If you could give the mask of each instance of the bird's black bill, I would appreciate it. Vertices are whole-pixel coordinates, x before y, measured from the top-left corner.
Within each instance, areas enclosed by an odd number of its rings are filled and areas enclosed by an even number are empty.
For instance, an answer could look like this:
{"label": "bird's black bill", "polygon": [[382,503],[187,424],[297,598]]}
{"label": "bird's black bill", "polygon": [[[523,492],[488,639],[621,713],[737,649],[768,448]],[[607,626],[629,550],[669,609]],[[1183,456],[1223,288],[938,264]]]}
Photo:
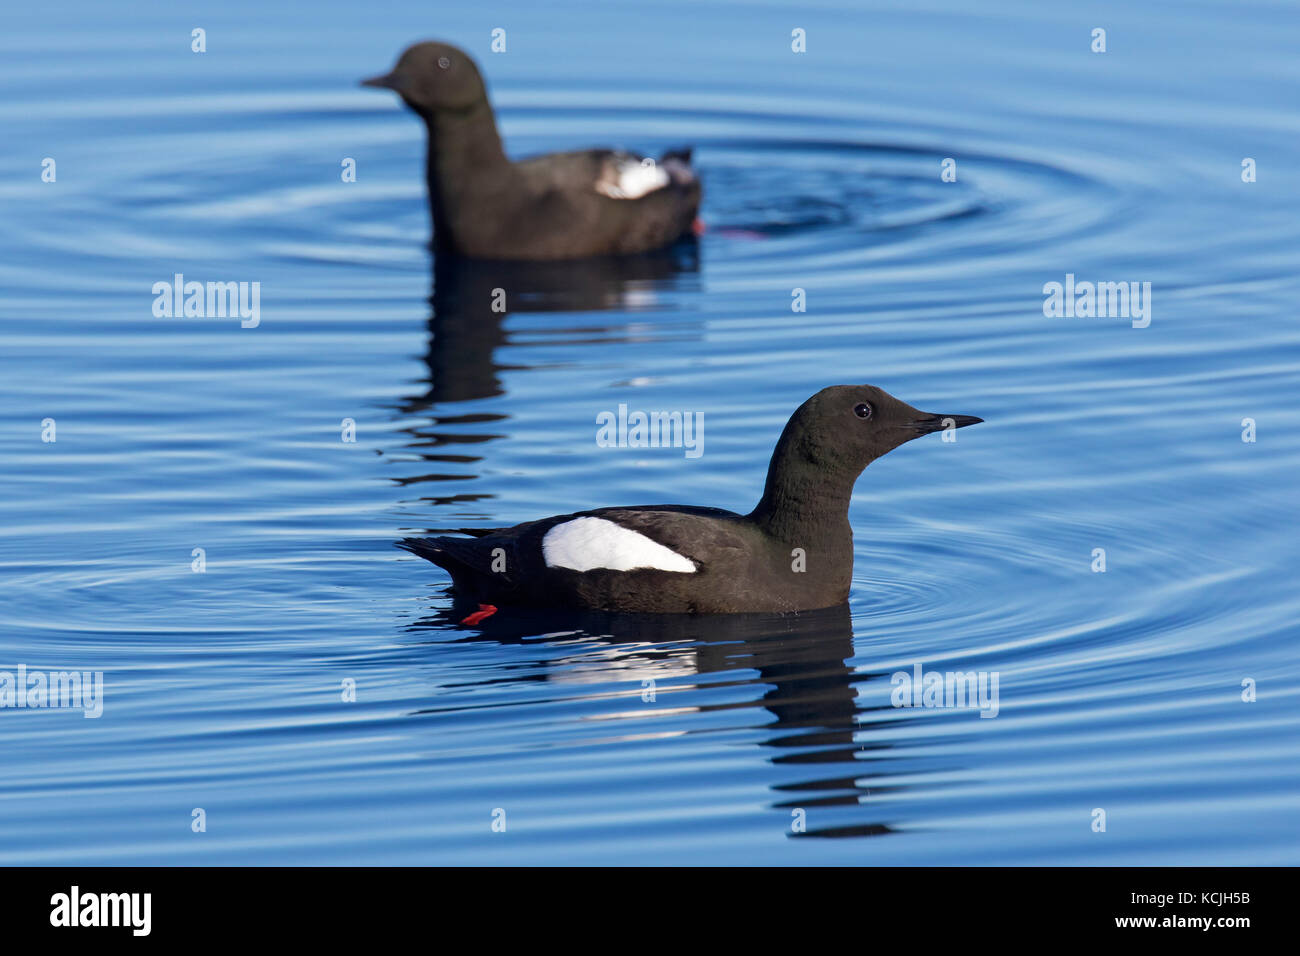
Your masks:
{"label": "bird's black bill", "polygon": [[365,86],[382,88],[395,90],[399,88],[394,74],[389,73],[360,80],[360,85]]}
{"label": "bird's black bill", "polygon": [[918,436],[951,428],[959,428],[983,422],[982,418],[972,416],[956,415],[929,415],[910,423],[907,427],[914,429]]}

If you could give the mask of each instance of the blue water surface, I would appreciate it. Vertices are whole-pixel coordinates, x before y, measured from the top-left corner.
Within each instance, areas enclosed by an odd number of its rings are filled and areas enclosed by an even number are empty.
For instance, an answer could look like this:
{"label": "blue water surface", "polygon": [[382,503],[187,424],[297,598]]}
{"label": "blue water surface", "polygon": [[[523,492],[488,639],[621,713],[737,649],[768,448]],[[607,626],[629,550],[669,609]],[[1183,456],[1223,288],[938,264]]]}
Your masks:
{"label": "blue water surface", "polygon": [[[0,27],[0,669],[103,671],[103,716],[60,709],[0,709],[0,862],[24,864],[1271,864],[1300,862],[1300,658],[1296,474],[1300,473],[1300,11],[1284,2],[1002,3],[724,0],[451,4],[80,2],[5,6]],[[849,607],[792,617],[555,619],[507,613],[460,627],[440,569],[392,547],[401,536],[515,522],[602,505],[674,501],[747,511],[759,497],[770,450],[791,410],[825,384],[871,382],[926,410],[983,416],[985,425],[911,443],[868,468],[850,510],[857,552]],[[482,63],[512,155],[607,144],[650,152],[692,143],[705,190],[700,240],[632,262],[502,270],[435,263],[428,250],[422,127],[389,93],[355,86],[430,35],[461,44]],[[598,447],[595,420],[618,407],[703,413],[705,451]],[[173,277],[261,283],[260,320],[154,317],[152,286]],[[998,716],[961,708],[892,706],[892,674],[916,668],[999,675]],[[1077,280],[1151,283],[1150,319],[1044,316],[1044,284]]]}

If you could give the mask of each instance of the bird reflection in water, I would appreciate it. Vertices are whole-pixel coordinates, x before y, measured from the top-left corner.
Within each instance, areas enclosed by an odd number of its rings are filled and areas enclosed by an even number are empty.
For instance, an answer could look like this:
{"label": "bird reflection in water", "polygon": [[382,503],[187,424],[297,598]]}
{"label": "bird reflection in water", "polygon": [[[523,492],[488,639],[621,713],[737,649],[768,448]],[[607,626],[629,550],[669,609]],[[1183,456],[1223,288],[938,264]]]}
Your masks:
{"label": "bird reflection in water", "polygon": [[[613,712],[601,715],[601,721],[658,719],[665,729],[694,715],[735,710],[738,722],[727,729],[761,729],[758,756],[779,771],[771,785],[774,809],[788,815],[795,807],[806,811],[806,830],[788,830],[791,837],[863,837],[892,833],[890,823],[879,819],[853,820],[850,808],[871,808],[871,794],[900,789],[873,785],[873,778],[892,766],[888,744],[861,740],[877,723],[872,716],[891,708],[861,704],[858,688],[870,681],[889,681],[889,674],[862,672],[847,663],[854,655],[852,621],[848,604],[799,614],[664,615],[520,611],[505,608],[470,629],[459,627],[467,608],[458,602],[410,626],[411,632],[462,630],[461,642],[489,642],[521,651],[519,666],[499,669],[492,684],[545,681],[557,685],[601,684],[600,700],[609,700]],[[556,641],[582,639],[586,649],[574,655],[534,657],[527,648],[546,636]],[[701,696],[715,697],[721,687],[728,687],[728,702],[687,701]],[[443,714],[457,707],[442,705],[418,713]],[[612,653],[591,652],[591,640],[598,641]],[[737,686],[752,690],[742,701],[734,699]],[[649,680],[656,691],[649,701],[642,692]],[[896,728],[904,723],[891,713],[888,726]],[[610,695],[619,684],[632,692]],[[774,720],[755,719],[760,708]],[[734,675],[734,680],[720,682],[716,675]],[[690,678],[708,676],[712,679],[694,682]]]}
{"label": "bird reflection in water", "polygon": [[[660,290],[698,276],[699,256],[697,241],[690,237],[665,250],[641,255],[545,263],[487,262],[435,256],[424,390],[401,400],[395,408],[401,418],[428,418],[400,430],[411,439],[387,457],[400,464],[417,463],[419,471],[392,479],[402,487],[441,482],[465,483],[476,479],[486,445],[504,437],[509,416],[496,409],[458,413],[446,406],[505,395],[501,373],[526,367],[506,364],[499,355],[511,339],[504,323],[512,311],[557,313],[556,325],[539,334],[559,346],[581,341],[607,343],[633,339],[636,333],[624,324],[581,322],[557,314],[633,309]],[[492,495],[464,491],[424,496],[420,502],[440,506],[484,500]]]}

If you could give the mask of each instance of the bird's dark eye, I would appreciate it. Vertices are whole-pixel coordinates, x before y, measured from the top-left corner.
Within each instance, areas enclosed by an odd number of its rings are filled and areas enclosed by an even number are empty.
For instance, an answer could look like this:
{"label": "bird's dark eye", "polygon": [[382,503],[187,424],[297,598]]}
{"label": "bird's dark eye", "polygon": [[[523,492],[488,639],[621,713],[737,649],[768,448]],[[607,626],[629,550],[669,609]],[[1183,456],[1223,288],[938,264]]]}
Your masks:
{"label": "bird's dark eye", "polygon": [[448,57],[443,56],[438,59],[437,63],[439,67],[444,70],[448,69],[452,63]]}
{"label": "bird's dark eye", "polygon": [[871,405],[866,403],[859,403],[854,408],[854,412],[857,417],[865,420],[871,418],[873,413],[873,409]]}

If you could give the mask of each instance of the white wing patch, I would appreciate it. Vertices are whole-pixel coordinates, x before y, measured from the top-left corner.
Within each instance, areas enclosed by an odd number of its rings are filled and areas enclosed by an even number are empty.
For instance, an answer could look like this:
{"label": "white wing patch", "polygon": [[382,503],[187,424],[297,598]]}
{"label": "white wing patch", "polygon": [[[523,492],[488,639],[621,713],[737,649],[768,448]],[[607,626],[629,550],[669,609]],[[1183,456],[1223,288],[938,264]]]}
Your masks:
{"label": "white wing patch", "polygon": [[692,561],[643,535],[605,519],[593,517],[579,517],[557,525],[548,530],[542,541],[543,556],[547,566],[567,568],[583,572],[598,569],[624,570],[651,569],[694,574],[696,567]]}
{"label": "white wing patch", "polygon": [[615,199],[635,199],[668,185],[670,180],[668,172],[650,159],[642,160],[629,154],[620,154],[607,161],[595,186],[598,192]]}

